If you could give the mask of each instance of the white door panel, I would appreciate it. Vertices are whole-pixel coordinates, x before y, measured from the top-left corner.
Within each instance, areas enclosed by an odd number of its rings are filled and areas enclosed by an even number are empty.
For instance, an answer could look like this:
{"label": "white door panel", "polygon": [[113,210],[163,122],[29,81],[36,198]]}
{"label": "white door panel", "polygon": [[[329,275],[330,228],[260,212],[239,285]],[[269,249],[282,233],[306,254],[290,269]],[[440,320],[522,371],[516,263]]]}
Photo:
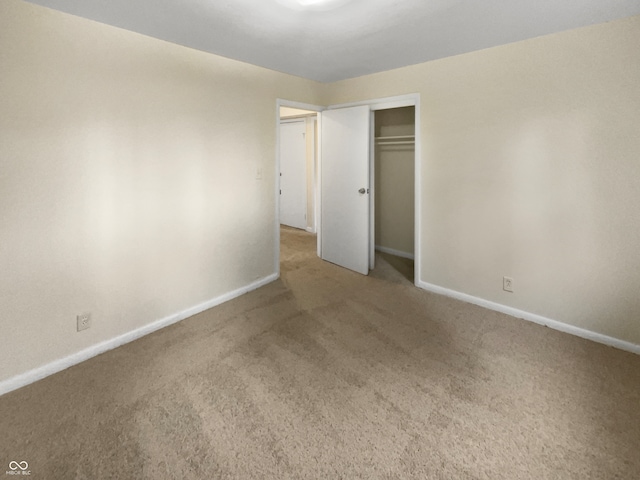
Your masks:
{"label": "white door panel", "polygon": [[305,136],[306,130],[305,121],[300,122],[282,123],[280,129],[280,223],[289,226],[302,229],[306,228],[307,193],[306,164],[306,141]]}
{"label": "white door panel", "polygon": [[370,110],[369,105],[325,111],[322,116],[321,215],[321,250],[323,259],[366,275],[369,270],[369,157],[370,135]]}

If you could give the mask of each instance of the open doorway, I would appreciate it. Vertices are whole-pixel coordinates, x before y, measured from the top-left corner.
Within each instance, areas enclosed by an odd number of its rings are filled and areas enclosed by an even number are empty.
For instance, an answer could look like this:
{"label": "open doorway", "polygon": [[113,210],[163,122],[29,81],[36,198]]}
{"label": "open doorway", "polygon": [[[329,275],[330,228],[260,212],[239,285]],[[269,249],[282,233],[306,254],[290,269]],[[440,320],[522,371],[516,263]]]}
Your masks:
{"label": "open doorway", "polygon": [[316,233],[316,184],[315,180],[317,175],[317,112],[289,107],[280,107],[279,138],[279,149],[280,167],[279,171],[280,189],[280,224],[285,226],[305,230],[311,233]]}
{"label": "open doorway", "polygon": [[417,159],[420,143],[415,133],[419,130],[419,94],[401,96],[330,106],[322,115],[322,157],[320,162],[321,180],[322,227],[320,231],[323,259],[365,275],[382,271],[376,265],[377,256],[386,256],[406,280],[417,285],[420,253],[418,237],[420,220],[419,209],[419,163]]}
{"label": "open doorway", "polygon": [[414,282],[415,268],[415,110],[414,105],[373,111],[373,125],[374,135],[372,164],[374,245],[377,257],[374,265],[378,268],[392,268],[410,281]]}
{"label": "open doorway", "polygon": [[277,149],[276,156],[277,218],[276,223],[278,251],[276,257],[278,272],[286,271],[288,259],[301,257],[299,255],[311,256],[316,254],[318,219],[317,184],[319,152],[318,139],[318,128],[320,107],[281,100],[277,101]]}

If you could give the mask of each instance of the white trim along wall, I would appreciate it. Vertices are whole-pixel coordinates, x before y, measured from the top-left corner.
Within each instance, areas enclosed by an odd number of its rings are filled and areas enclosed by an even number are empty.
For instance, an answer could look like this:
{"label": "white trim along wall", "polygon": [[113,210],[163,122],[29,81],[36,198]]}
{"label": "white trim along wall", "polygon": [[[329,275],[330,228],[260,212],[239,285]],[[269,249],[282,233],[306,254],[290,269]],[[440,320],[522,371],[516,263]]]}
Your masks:
{"label": "white trim along wall", "polygon": [[566,333],[619,349],[640,355],[640,345],[629,342],[568,324],[542,316],[507,306],[477,297],[424,282],[420,282],[419,287],[430,292],[446,296],[502,313],[516,318],[521,319],[535,323]]}

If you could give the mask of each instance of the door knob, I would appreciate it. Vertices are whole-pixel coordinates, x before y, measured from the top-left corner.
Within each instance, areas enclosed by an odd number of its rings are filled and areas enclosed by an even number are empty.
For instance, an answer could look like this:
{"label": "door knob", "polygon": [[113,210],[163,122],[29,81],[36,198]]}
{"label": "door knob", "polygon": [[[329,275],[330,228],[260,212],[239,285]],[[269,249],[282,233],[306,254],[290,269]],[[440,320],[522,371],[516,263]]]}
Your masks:
{"label": "door knob", "polygon": [[365,188],[361,188],[357,191],[361,194],[365,194],[366,193],[366,189]]}

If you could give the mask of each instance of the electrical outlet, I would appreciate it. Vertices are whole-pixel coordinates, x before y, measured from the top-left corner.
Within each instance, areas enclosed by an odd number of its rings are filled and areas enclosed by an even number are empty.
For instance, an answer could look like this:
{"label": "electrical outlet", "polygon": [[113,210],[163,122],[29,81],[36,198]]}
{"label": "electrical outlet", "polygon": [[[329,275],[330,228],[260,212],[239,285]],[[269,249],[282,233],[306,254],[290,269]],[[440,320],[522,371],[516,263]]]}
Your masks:
{"label": "electrical outlet", "polygon": [[510,277],[504,276],[503,279],[503,290],[514,293],[513,292],[513,279]]}
{"label": "electrical outlet", "polygon": [[78,315],[77,316],[77,331],[81,331],[90,328],[91,324],[91,317],[90,313],[86,313]]}

